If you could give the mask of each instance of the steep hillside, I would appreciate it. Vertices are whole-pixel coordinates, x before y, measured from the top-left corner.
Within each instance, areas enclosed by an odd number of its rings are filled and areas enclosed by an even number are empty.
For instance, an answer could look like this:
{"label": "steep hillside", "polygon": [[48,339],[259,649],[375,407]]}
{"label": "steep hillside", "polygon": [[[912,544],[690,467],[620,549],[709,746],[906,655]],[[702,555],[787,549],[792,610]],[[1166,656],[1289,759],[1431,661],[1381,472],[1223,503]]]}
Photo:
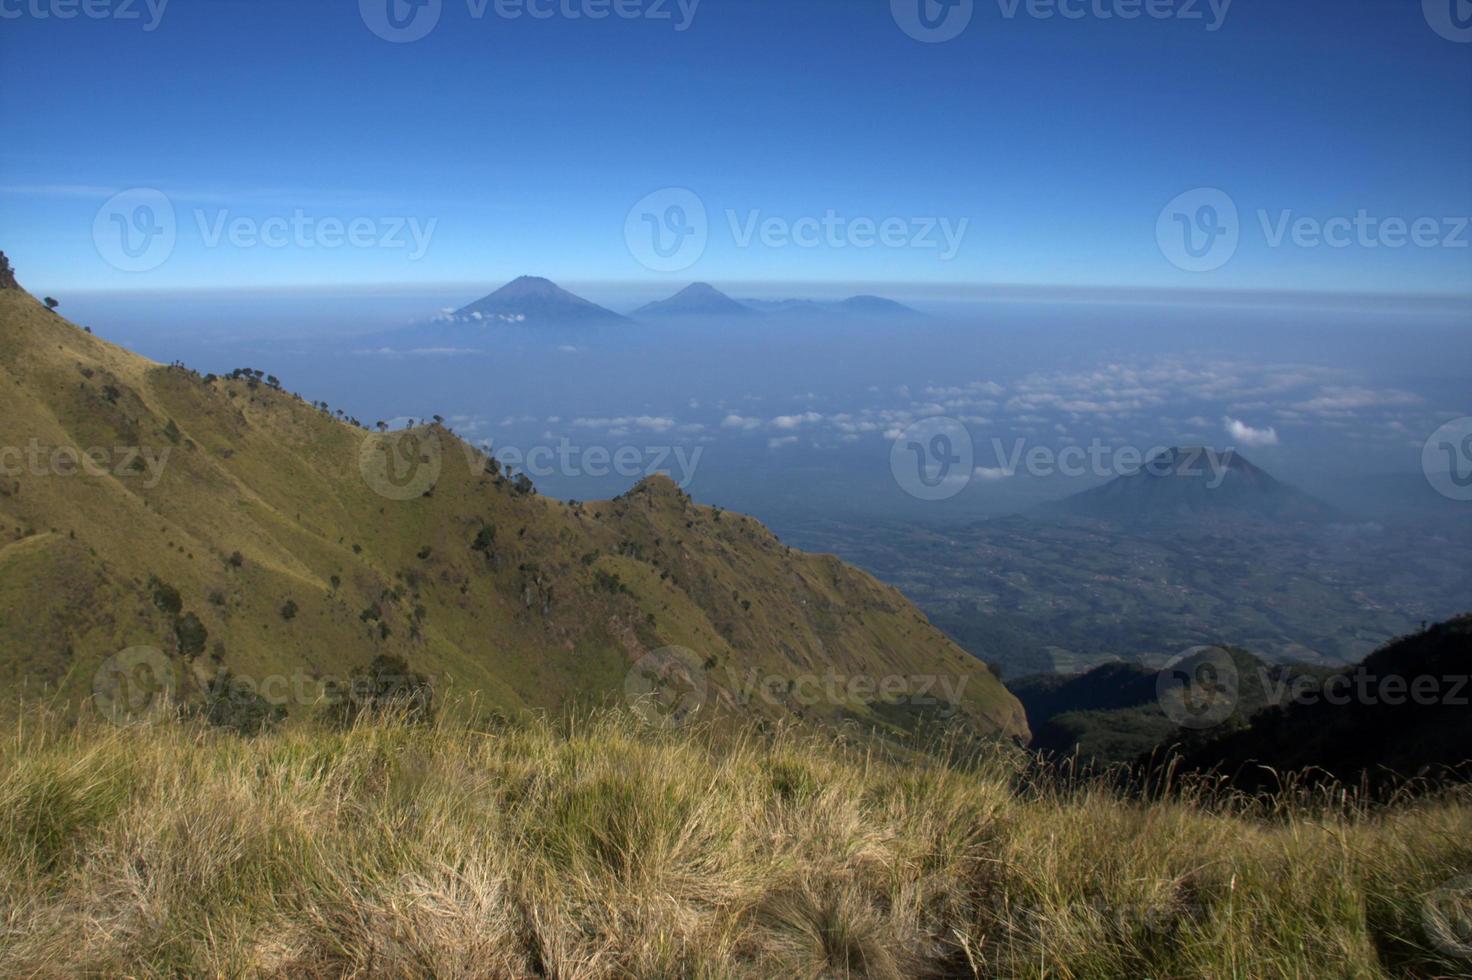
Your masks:
{"label": "steep hillside", "polygon": [[323,684],[382,654],[400,656],[449,694],[474,694],[479,710],[504,712],[629,696],[646,699],[660,719],[704,712],[910,725],[916,718],[956,712],[981,730],[1025,735],[1022,708],[984,667],[934,629],[898,592],[833,559],[789,550],[755,520],[695,504],[668,480],[653,477],[615,501],[570,506],[540,497],[437,424],[402,433],[370,433],[279,389],[262,372],[216,377],[148,361],[83,332],[17,289],[0,290],[0,415],[6,419],[0,480],[0,685],[9,701],[56,692],[69,701],[89,695],[104,661],[131,647],[159,648],[183,697],[226,670],[297,712],[311,710]]}

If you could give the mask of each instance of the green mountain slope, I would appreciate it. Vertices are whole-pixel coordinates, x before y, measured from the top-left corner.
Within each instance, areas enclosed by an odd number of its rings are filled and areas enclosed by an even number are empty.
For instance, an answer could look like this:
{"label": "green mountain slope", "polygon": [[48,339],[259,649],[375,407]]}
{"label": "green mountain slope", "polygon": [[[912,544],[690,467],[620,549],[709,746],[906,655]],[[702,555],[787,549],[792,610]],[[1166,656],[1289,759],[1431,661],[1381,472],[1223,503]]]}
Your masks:
{"label": "green mountain slope", "polygon": [[1026,736],[1022,708],[984,666],[930,625],[898,592],[836,559],[789,550],[755,520],[696,505],[667,479],[653,477],[617,500],[572,506],[538,497],[437,424],[385,435],[359,429],[252,374],[220,378],[153,363],[93,337],[13,288],[0,290],[0,451],[0,689],[14,700],[57,693],[67,701],[91,695],[100,666],[129,647],[161,649],[184,697],[224,670],[259,686],[293,713],[310,710],[324,683],[383,653],[401,657],[448,694],[474,695],[481,710],[511,711],[646,694],[659,718],[695,711],[905,725],[917,717],[958,715],[983,731]]}

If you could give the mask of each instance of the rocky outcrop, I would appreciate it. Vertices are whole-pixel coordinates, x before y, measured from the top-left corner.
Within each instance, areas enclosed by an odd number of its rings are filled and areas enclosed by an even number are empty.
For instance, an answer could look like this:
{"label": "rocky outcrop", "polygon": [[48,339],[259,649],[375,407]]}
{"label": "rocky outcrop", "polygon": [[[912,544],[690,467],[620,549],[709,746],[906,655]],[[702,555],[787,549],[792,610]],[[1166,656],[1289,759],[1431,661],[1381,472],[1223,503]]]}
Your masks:
{"label": "rocky outcrop", "polygon": [[7,258],[2,251],[0,254],[0,289],[18,289],[20,288],[13,271]]}

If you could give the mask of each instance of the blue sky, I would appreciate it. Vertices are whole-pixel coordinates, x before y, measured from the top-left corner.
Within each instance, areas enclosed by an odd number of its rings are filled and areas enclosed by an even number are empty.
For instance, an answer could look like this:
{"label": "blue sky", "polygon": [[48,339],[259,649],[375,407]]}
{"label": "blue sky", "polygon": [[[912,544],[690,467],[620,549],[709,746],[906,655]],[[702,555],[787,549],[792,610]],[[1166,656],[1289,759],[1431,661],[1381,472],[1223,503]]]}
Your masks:
{"label": "blue sky", "polygon": [[[0,0],[0,243],[31,288],[55,290],[499,281],[524,272],[571,280],[991,283],[1472,293],[1472,60],[1472,46],[1452,21],[1437,30],[1439,0],[1416,3],[1238,0],[1224,11],[1201,0],[1153,0],[1165,18],[1120,19],[1133,0],[1063,0],[1077,18],[1034,16],[1009,0],[975,0],[969,23],[954,39],[925,44],[900,26],[922,0],[702,0],[617,0],[625,16],[568,18],[566,11],[614,10],[614,0],[525,0],[553,16],[508,18],[474,0],[442,0],[435,26],[421,40],[391,44],[367,26],[398,0],[172,0],[160,12],[139,0],[89,0],[110,17],[60,19],[70,0]],[[657,224],[671,218],[667,188],[688,189],[708,219],[700,248],[664,268],[628,237],[644,227],[637,201]],[[138,219],[138,233],[159,229],[156,190],[173,213],[171,245],[134,272],[105,239]],[[1236,246],[1209,254],[1202,272],[1169,241],[1172,234],[1208,235],[1228,221],[1221,196],[1236,209]],[[1392,246],[1420,222],[1421,242]]]}

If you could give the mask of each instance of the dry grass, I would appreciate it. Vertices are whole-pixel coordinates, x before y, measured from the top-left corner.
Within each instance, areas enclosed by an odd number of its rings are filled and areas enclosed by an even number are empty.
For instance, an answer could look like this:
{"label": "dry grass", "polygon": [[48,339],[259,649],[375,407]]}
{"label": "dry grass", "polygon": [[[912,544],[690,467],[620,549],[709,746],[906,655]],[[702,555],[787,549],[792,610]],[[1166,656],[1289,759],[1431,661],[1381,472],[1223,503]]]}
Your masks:
{"label": "dry grass", "polygon": [[1472,867],[1472,805],[1453,795],[1378,810],[1297,802],[1261,813],[1185,796],[1149,805],[1124,801],[1101,784],[1018,792],[1018,760],[1001,751],[982,759],[882,761],[861,746],[797,735],[722,737],[706,732],[655,733],[618,714],[481,731],[450,722],[426,729],[374,723],[344,733],[305,726],[249,740],[177,723],[121,731],[93,724],[76,729],[29,714],[0,750],[0,976],[871,977],[1322,977],[1468,975],[1472,961],[1455,959],[1456,896],[1441,895],[1432,917],[1425,896]]}

